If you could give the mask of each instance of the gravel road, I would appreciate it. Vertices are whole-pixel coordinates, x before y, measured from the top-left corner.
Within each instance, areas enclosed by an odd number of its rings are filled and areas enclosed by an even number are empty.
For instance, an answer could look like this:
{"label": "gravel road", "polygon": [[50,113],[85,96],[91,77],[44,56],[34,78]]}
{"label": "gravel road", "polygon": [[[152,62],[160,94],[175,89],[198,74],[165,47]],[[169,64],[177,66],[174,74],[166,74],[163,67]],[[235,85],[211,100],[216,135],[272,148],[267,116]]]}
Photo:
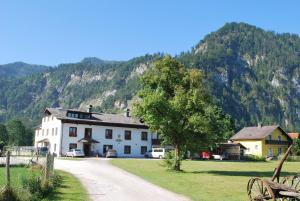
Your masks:
{"label": "gravel road", "polygon": [[159,187],[144,180],[132,174],[122,170],[116,167],[111,165],[107,159],[100,158],[88,158],[81,160],[55,160],[55,168],[63,170],[71,173],[76,176],[80,180],[87,190],[92,200],[97,201],[188,201],[188,199],[184,197],[171,192]]}

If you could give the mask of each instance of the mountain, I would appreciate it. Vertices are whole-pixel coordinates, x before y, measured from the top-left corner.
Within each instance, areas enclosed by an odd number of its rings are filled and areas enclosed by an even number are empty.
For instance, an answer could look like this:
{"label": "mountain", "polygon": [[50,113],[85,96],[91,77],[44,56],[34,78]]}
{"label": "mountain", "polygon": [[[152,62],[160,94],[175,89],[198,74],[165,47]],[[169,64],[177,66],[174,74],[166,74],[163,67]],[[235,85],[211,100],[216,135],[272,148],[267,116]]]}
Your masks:
{"label": "mountain", "polygon": [[[189,51],[175,57],[187,67],[192,67],[200,69],[204,72],[207,86],[211,91],[217,104],[221,106],[223,110],[232,116],[235,121],[237,129],[247,125],[254,125],[260,122],[264,124],[279,124],[289,131],[300,131],[299,113],[300,109],[300,36],[293,34],[280,34],[265,30],[243,23],[229,23],[218,30],[209,34]],[[32,125],[37,123],[45,107],[85,108],[86,105],[91,104],[99,111],[120,112],[127,107],[139,88],[138,80],[140,75],[152,65],[154,61],[162,57],[162,53],[134,58],[128,61],[105,61],[95,58],[87,58],[78,63],[62,64],[55,68],[10,81],[0,81],[0,90],[3,94],[0,98],[0,120],[5,121],[12,118],[20,118]]]}
{"label": "mountain", "polygon": [[153,55],[147,55],[135,58],[128,61],[105,61],[95,58],[86,58],[77,63],[62,64],[55,68],[48,69],[47,71],[33,74],[29,76],[18,79],[6,81],[0,81],[0,90],[3,94],[0,98],[0,121],[6,121],[12,118],[18,118],[23,120],[29,125],[37,124],[45,108],[50,107],[78,108],[85,109],[87,105],[92,104],[97,111],[121,112],[129,103],[137,91],[139,86],[138,81],[139,75],[143,73],[151,64],[155,60],[161,57],[160,53]]}
{"label": "mountain", "polygon": [[11,79],[25,77],[38,72],[42,72],[50,68],[50,67],[42,65],[37,65],[29,64],[22,62],[15,62],[13,63],[6,64],[4,65],[0,65],[0,79]]}
{"label": "mountain", "polygon": [[237,127],[241,127],[245,125],[254,125],[261,121],[264,124],[279,124],[290,131],[300,129],[299,113],[300,105],[300,39],[298,35],[285,33],[286,34],[278,34],[268,31],[243,23],[229,23],[217,31],[208,35],[188,53],[183,53],[178,57],[185,65],[199,68],[203,70],[206,76],[208,85],[213,93],[216,100],[222,108],[236,120]]}

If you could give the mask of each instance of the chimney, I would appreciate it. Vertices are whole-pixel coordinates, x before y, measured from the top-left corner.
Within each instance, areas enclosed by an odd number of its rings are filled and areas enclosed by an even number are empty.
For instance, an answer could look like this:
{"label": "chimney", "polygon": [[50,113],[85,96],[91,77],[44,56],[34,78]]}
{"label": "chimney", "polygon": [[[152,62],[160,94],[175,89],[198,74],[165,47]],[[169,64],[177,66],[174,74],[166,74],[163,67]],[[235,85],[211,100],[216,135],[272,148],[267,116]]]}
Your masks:
{"label": "chimney", "polygon": [[89,105],[87,111],[88,113],[92,113],[93,106],[91,105]]}
{"label": "chimney", "polygon": [[126,117],[130,117],[130,110],[131,109],[127,108],[125,114]]}
{"label": "chimney", "polygon": [[260,122],[258,122],[258,128],[261,128],[262,127],[262,123]]}

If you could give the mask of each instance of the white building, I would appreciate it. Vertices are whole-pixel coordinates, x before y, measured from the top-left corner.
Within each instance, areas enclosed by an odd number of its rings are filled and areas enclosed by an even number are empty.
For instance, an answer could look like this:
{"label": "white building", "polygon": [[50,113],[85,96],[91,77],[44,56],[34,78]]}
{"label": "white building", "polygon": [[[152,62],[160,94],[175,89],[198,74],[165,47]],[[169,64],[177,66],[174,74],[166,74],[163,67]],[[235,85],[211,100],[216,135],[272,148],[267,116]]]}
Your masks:
{"label": "white building", "polygon": [[108,149],[113,149],[117,151],[119,157],[142,157],[146,151],[150,150],[152,146],[152,142],[157,143],[157,135],[150,132],[147,126],[139,121],[131,117],[127,109],[126,115],[110,114],[98,113],[92,112],[92,105],[87,111],[83,111],[70,109],[65,110],[60,108],[48,108],[45,110],[41,125],[36,129],[35,136],[35,147],[48,147],[51,153],[55,153],[59,156],[65,155],[67,151],[74,148],[78,148],[82,150],[86,156],[94,155],[97,154],[104,155]]}

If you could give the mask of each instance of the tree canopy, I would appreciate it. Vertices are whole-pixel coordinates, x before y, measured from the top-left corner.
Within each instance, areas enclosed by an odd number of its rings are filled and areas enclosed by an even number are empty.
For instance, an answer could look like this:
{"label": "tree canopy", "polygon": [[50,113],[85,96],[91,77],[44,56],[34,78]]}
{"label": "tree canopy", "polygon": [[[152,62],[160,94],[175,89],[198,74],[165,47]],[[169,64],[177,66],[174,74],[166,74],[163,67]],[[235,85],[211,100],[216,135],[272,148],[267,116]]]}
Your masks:
{"label": "tree canopy", "polygon": [[23,123],[19,120],[12,120],[8,122],[7,121],[6,127],[8,135],[8,142],[4,144],[8,145],[21,146],[32,145],[33,139],[33,131],[30,129],[25,127]]}
{"label": "tree canopy", "polygon": [[231,120],[229,116],[223,113],[221,109],[214,104],[203,80],[203,73],[199,70],[190,68],[186,69],[182,64],[170,56],[166,56],[161,60],[155,63],[153,67],[143,75],[141,80],[142,88],[138,93],[139,99],[133,105],[133,111],[135,115],[143,119],[152,131],[159,133],[165,144],[171,144],[175,149],[175,161],[173,169],[180,170],[180,164],[182,152],[185,148],[194,150],[202,146],[214,146],[216,142],[226,140],[232,133],[233,129]]}

